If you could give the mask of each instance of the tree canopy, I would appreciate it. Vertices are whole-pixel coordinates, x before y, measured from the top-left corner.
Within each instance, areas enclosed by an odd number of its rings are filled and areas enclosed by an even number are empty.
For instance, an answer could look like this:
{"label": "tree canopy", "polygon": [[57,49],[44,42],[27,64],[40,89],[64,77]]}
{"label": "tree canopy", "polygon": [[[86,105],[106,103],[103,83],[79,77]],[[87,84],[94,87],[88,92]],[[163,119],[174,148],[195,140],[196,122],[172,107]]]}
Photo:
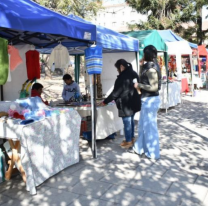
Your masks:
{"label": "tree canopy", "polygon": [[86,18],[91,19],[89,18],[97,14],[98,10],[102,8],[102,1],[100,0],[58,0],[32,0],[35,2],[48,8],[63,14],[63,15],[74,14],[83,18]]}
{"label": "tree canopy", "polygon": [[[167,29],[171,29],[182,36],[191,41],[201,44],[205,36],[208,31],[202,31],[202,21],[201,10],[203,5],[208,5],[207,0],[126,0],[129,6],[137,10],[137,12],[148,15],[148,22],[138,22],[135,26],[136,28],[145,30],[152,29],[162,30]],[[190,22],[192,23],[190,26]]]}

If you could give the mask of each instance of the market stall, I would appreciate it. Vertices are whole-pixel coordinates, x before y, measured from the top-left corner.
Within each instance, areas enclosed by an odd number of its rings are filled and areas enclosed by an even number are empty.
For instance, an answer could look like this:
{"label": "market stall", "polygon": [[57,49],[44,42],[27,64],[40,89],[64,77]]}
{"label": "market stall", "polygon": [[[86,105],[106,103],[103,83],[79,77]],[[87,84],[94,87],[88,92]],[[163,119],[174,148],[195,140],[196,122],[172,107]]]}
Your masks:
{"label": "market stall", "polygon": [[202,83],[202,87],[205,87],[206,85],[206,78],[208,70],[208,53],[205,47],[206,46],[200,45],[198,47],[198,73],[200,80],[201,78]]}
{"label": "market stall", "polygon": [[[8,170],[6,173],[6,178],[10,180],[14,164],[21,172],[23,178],[26,182],[27,189],[32,194],[36,194],[36,189],[35,187],[41,184],[47,179],[69,166],[79,162],[79,137],[81,118],[77,112],[73,109],[66,109],[60,108],[54,109],[46,107],[38,97],[21,100],[17,100],[14,102],[0,102],[1,111],[8,112],[11,107],[15,107],[15,111],[26,116],[24,105],[27,103],[30,105],[31,112],[39,113],[25,120],[17,119],[11,116],[8,118],[1,118],[0,125],[0,138],[8,139],[12,148],[12,155],[10,165]],[[32,121],[28,125],[26,121]],[[20,159],[17,153],[20,152]],[[16,144],[20,144],[17,147]]]}
{"label": "market stall", "polygon": [[[49,107],[39,110],[37,109],[28,111],[28,107],[20,110],[18,102],[14,108],[14,100],[19,98],[22,85],[26,80],[32,81],[32,78],[36,79],[40,78],[40,70],[39,53],[34,48],[59,47],[65,45],[70,47],[81,46],[87,46],[93,44],[96,39],[96,29],[95,25],[78,22],[55,12],[49,10],[29,0],[20,0],[15,2],[12,0],[2,0],[0,3],[0,56],[5,58],[0,58],[0,74],[1,93],[0,112],[4,112],[0,122],[0,138],[8,139],[12,150],[11,158],[6,176],[9,180],[15,163],[17,168],[19,168],[24,180],[26,180],[27,189],[33,194],[37,193],[35,187],[39,185],[47,179],[67,167],[79,161],[79,138],[81,118],[77,112],[73,109],[52,109]],[[33,107],[36,103],[31,99]],[[12,101],[7,103],[6,99]],[[27,102],[30,98],[25,99]],[[20,151],[21,157],[18,156]],[[26,109],[28,112],[22,111]]]}

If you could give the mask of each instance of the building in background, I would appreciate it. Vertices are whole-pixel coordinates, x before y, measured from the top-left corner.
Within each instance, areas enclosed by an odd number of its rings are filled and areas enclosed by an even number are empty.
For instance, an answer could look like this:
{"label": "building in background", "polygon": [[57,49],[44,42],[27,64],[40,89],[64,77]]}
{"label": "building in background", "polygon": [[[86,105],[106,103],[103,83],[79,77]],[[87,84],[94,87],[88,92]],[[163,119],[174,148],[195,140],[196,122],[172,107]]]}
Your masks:
{"label": "building in background", "polygon": [[208,6],[204,6],[202,10],[202,30],[207,30],[208,28],[208,9],[207,8]]}
{"label": "building in background", "polygon": [[126,0],[103,0],[103,9],[97,13],[97,16],[91,21],[94,23],[119,32],[126,31],[130,30],[128,24],[134,24],[141,21],[145,21],[147,20],[147,16],[139,13],[135,10],[128,6],[128,4],[124,1]]}
{"label": "building in background", "polygon": [[[204,6],[202,9],[202,29],[203,31],[208,30],[208,9],[207,8],[208,6]],[[208,46],[208,38],[207,36],[207,40],[206,38],[203,43]],[[208,36],[208,34],[206,35]]]}

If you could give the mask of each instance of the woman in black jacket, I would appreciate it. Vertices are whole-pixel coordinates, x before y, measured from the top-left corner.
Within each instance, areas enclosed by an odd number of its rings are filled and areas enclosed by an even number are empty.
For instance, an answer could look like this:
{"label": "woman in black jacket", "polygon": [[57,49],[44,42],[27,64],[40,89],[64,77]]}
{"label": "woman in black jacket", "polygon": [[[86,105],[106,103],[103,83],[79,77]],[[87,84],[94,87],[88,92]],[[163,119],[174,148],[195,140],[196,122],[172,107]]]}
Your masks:
{"label": "woman in black jacket", "polygon": [[118,110],[119,117],[123,117],[122,118],[124,124],[125,140],[119,145],[122,147],[127,148],[131,147],[134,141],[134,116],[136,112],[140,111],[141,107],[141,101],[140,96],[137,91],[134,87],[133,79],[137,79],[137,82],[139,82],[139,78],[137,72],[133,71],[131,63],[129,63],[125,60],[124,59],[120,59],[115,63],[115,67],[116,67],[119,73],[119,74],[115,82],[113,91],[112,92],[103,102],[103,104],[107,104],[112,101],[115,100]]}

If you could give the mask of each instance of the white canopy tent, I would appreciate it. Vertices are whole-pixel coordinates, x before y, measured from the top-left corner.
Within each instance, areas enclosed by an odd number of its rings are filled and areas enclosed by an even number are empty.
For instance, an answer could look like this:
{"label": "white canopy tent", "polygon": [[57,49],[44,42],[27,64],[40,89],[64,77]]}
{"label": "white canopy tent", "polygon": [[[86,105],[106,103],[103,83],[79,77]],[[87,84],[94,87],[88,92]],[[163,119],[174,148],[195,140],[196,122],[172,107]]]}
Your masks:
{"label": "white canopy tent", "polygon": [[181,65],[182,60],[181,56],[184,55],[189,55],[190,57],[191,71],[193,71],[192,54],[192,50],[187,41],[178,41],[174,42],[166,42],[166,44],[168,47],[168,54],[171,55],[175,55],[176,57],[177,73],[177,74],[179,78],[180,79],[181,79],[182,69],[182,63]]}
{"label": "white canopy tent", "polygon": [[192,50],[188,42],[186,41],[177,41],[175,42],[166,42],[166,44],[168,47],[168,54],[171,55],[175,55],[176,57],[177,72],[178,80],[181,80],[182,76],[182,60],[181,56],[184,55],[189,55],[190,59],[191,71],[191,80],[192,78],[191,85],[192,83],[191,90],[193,96],[193,63],[192,54]]}
{"label": "white canopy tent", "polygon": [[[167,89],[166,87],[162,87],[160,93],[163,93],[163,95],[167,95],[167,98],[163,98],[161,102],[161,108],[165,108],[166,109],[170,107],[175,106],[179,103],[181,103],[181,89],[182,69],[182,55],[186,55],[190,56],[191,72],[192,78],[193,80],[193,69],[192,54],[192,50],[187,41],[177,41],[173,42],[166,42],[167,48],[168,46],[168,52],[167,50],[168,55],[174,55],[176,56],[177,74],[178,82],[169,83],[167,86]],[[193,93],[193,85],[192,87],[192,95]]]}

